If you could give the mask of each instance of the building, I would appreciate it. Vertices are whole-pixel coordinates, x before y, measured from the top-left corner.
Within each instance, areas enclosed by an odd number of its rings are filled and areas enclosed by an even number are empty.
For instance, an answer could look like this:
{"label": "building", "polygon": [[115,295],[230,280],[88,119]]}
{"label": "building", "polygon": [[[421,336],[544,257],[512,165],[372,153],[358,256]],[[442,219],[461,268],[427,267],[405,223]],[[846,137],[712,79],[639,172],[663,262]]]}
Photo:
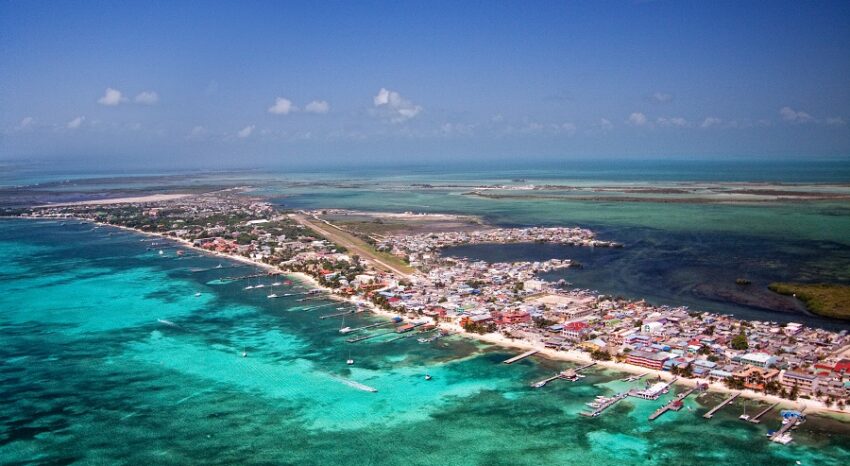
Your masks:
{"label": "building", "polygon": [[742,364],[746,364],[762,368],[767,368],[776,365],[776,358],[772,356],[765,353],[749,353],[742,355],[739,359]]}
{"label": "building", "polygon": [[631,390],[628,395],[648,400],[656,400],[667,390],[668,384],[664,382],[657,382],[648,388],[643,390]]}
{"label": "building", "polygon": [[812,393],[816,388],[816,382],[817,378],[813,375],[799,373],[786,371],[781,376],[780,382],[786,391],[790,392],[796,386],[799,393]]}
{"label": "building", "polygon": [[670,356],[666,353],[659,352],[657,353],[638,350],[630,352],[625,363],[657,370],[662,370],[664,363]]}

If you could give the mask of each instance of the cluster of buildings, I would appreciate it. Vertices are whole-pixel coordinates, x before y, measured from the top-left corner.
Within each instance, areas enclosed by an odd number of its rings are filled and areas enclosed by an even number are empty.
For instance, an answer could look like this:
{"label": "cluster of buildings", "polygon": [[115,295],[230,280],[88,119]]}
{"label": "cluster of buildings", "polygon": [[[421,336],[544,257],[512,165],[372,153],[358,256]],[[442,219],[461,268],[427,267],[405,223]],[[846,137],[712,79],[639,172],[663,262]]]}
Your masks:
{"label": "cluster of buildings", "polygon": [[626,364],[713,381],[722,381],[734,388],[748,388],[791,398],[800,397],[819,399],[842,409],[850,394],[850,338],[847,333],[808,328],[799,324],[737,320],[729,316],[693,312],[684,307],[654,306],[645,302],[613,299],[588,290],[566,290],[537,278],[540,272],[571,265],[568,259],[536,262],[492,263],[440,256],[440,249],[464,244],[546,242],[592,247],[617,247],[616,243],[597,240],[591,231],[577,228],[519,228],[387,236],[376,247],[404,258],[419,271],[403,277],[372,269],[361,260],[285,215],[278,214],[268,203],[228,194],[208,194],[149,204],[41,208],[25,215],[84,218],[152,231],[193,242],[197,246],[216,251],[241,255],[288,270],[306,272],[342,294],[368,299],[388,309],[418,317],[427,316],[446,325],[472,332],[494,332],[557,350],[590,352],[595,358],[614,359]]}
{"label": "cluster of buildings", "polygon": [[439,259],[439,250],[448,247],[462,245],[491,243],[498,244],[543,242],[579,246],[602,247],[621,247],[620,243],[598,240],[592,231],[586,229],[561,227],[534,227],[532,228],[493,228],[471,231],[428,233],[413,235],[392,235],[381,239],[377,244],[377,248],[405,258],[414,267],[428,266]]}

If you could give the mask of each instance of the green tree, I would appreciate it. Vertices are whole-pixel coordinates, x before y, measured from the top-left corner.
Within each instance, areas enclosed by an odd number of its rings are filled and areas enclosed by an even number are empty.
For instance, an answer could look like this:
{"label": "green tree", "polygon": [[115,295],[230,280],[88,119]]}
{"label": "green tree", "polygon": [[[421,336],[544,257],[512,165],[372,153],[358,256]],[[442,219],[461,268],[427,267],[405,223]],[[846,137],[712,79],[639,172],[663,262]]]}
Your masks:
{"label": "green tree", "polygon": [[740,333],[732,338],[731,345],[732,348],[738,350],[745,350],[749,347],[746,335],[742,329]]}

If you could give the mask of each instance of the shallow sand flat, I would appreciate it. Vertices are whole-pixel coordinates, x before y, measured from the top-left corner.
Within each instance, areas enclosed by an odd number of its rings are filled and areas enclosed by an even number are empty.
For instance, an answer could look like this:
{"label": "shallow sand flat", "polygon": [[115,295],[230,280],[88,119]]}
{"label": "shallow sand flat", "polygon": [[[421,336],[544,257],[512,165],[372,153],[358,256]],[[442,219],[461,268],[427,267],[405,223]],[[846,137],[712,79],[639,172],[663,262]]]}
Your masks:
{"label": "shallow sand flat", "polygon": [[66,206],[89,205],[105,205],[131,203],[161,202],[179,199],[191,196],[191,194],[153,194],[153,195],[133,197],[98,199],[67,203],[60,203],[37,206],[35,207],[57,207]]}

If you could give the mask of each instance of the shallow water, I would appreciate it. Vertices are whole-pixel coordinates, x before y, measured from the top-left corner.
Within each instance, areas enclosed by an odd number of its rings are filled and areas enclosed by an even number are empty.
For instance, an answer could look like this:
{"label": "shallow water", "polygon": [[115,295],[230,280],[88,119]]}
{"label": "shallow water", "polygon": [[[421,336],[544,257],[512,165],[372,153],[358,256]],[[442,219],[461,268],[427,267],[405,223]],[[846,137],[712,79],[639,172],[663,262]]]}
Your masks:
{"label": "shallow water", "polygon": [[[645,419],[658,403],[628,399],[596,419],[577,415],[594,396],[627,389],[618,374],[593,370],[579,383],[555,381],[543,389],[530,389],[529,384],[571,364],[532,358],[508,367],[500,363],[514,352],[453,337],[422,345],[414,337],[388,342],[389,336],[349,345],[339,333],[340,319],[318,319],[339,305],[305,311],[321,302],[302,303],[293,298],[265,299],[266,291],[244,291],[245,282],[220,283],[219,278],[252,270],[244,265],[214,269],[220,259],[200,256],[178,258],[171,248],[162,256],[148,250],[136,234],[86,225],[0,220],[0,255],[6,259],[0,266],[0,397],[0,462],[170,464],[231,463],[322,464],[689,464],[717,461],[758,464],[847,464],[850,460],[850,426],[814,416],[795,435],[795,445],[778,446],[763,439],[764,430],[778,426],[778,418],[757,427],[737,421],[739,402],[707,422],[700,417],[703,410],[694,398],[687,402],[696,410],[671,413],[650,424]],[[345,325],[355,326],[379,320],[365,313],[346,318]],[[379,389],[375,394],[358,390],[340,381],[341,376]],[[345,366],[349,354],[357,364]]]}

